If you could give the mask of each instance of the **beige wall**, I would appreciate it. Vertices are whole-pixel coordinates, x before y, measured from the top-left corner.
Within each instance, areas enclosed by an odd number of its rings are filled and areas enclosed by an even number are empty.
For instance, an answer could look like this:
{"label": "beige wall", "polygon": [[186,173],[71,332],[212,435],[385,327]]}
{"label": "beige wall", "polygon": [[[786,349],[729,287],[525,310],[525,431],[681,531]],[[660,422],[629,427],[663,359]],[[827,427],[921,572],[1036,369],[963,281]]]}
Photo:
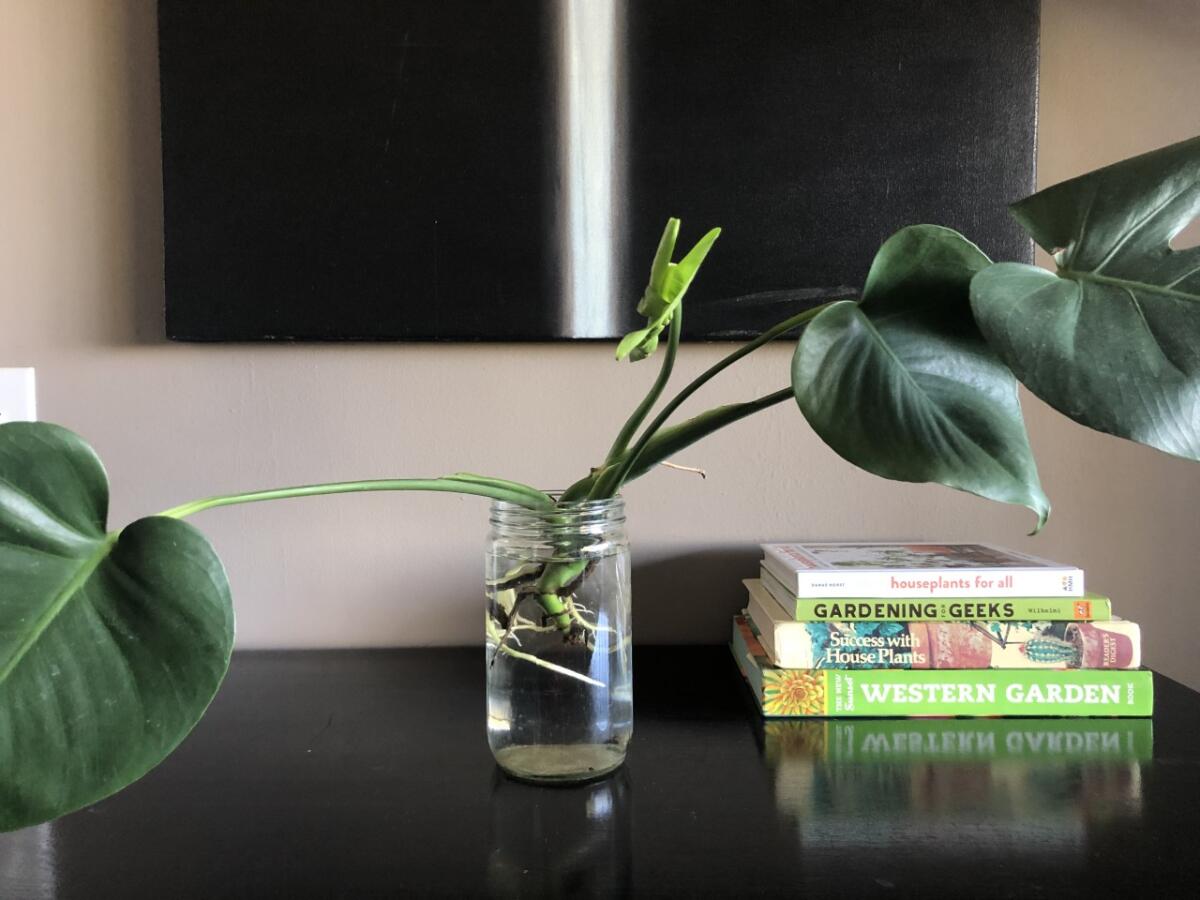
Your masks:
{"label": "beige wall", "polygon": [[[603,346],[205,346],[168,344],[161,339],[162,273],[161,202],[153,3],[107,0],[0,0],[0,364],[37,366],[42,415],[88,435],[111,470],[115,524],[208,493],[339,478],[431,474],[466,468],[561,488],[597,459],[652,372],[614,363]],[[944,537],[1002,542],[1086,566],[1091,584],[1114,595],[1122,613],[1146,624],[1149,662],[1199,687],[1200,467],[1079,428],[1027,398],[1029,429],[1056,512],[1043,536],[1026,539],[1030,514],[941,488],[894,484],[851,469],[814,438],[795,409],[779,407],[691,449],[679,461],[706,467],[708,480],[665,470],[628,489],[636,548],[636,629],[641,641],[722,641],[762,539]],[[235,590],[242,646],[429,644],[478,642],[485,502],[452,496],[376,495],[306,500],[209,512],[197,518],[226,561]],[[1040,181],[1045,183],[1200,131],[1200,6],[1190,0],[1046,0],[1044,13]],[[704,396],[705,404],[749,397],[785,385],[789,350],[780,345],[754,355]],[[584,410],[559,432],[513,433],[509,412],[516,401]],[[687,346],[681,374],[699,370],[723,354],[723,346]]]}

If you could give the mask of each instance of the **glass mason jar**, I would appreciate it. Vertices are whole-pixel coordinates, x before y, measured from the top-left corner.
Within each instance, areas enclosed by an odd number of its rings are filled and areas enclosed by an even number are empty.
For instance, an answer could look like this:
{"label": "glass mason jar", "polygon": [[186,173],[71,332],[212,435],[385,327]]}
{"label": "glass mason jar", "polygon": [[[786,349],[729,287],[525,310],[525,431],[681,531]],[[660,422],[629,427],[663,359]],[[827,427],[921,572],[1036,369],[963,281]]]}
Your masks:
{"label": "glass mason jar", "polygon": [[492,503],[490,540],[486,557],[486,627],[487,725],[489,744],[499,766],[517,779],[542,782],[572,782],[600,777],[622,765],[632,732],[633,717],[630,566],[623,501],[619,498],[570,504],[550,511],[535,511],[499,501]]}

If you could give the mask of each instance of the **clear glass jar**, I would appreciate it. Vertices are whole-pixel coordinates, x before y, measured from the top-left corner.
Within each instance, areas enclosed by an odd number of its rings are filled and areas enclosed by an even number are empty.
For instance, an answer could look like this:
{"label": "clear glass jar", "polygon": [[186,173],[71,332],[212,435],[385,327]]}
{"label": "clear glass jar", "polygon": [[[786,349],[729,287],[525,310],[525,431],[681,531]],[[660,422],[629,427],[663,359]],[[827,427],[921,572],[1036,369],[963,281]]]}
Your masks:
{"label": "clear glass jar", "polygon": [[566,505],[551,511],[534,511],[503,502],[493,502],[486,565],[487,725],[489,744],[499,766],[517,779],[542,782],[570,782],[598,778],[623,763],[633,724],[630,564],[623,503],[620,498]]}

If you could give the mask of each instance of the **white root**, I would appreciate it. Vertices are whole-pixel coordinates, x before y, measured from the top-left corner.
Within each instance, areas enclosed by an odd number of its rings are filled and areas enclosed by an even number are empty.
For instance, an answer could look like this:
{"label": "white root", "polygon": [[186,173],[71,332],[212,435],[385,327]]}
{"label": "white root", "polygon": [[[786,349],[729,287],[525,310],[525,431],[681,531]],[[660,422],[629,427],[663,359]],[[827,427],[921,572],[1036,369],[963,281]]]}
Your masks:
{"label": "white root", "polygon": [[495,644],[497,651],[513,658],[532,663],[562,675],[576,679],[593,686],[602,687],[607,686],[602,682],[565,667],[542,659],[533,654],[516,650],[509,646],[507,642],[510,638],[520,646],[520,642],[514,632],[518,630],[527,630],[541,633],[556,630],[555,626],[538,626],[520,616],[524,624],[517,624],[518,617],[514,617],[507,630],[502,631],[497,621],[485,612],[485,628],[489,642]]}
{"label": "white root", "polygon": [[616,630],[607,626],[598,626],[587,621],[582,615],[590,612],[588,609],[580,604],[575,604],[573,597],[568,599],[567,606],[569,612],[573,619],[577,622],[584,628],[594,633],[601,632],[606,632],[617,638],[618,634]]}
{"label": "white root", "polygon": [[706,471],[702,468],[686,466],[668,461],[662,461],[658,464],[672,469],[700,475],[702,479],[706,479]]}
{"label": "white root", "polygon": [[565,667],[543,660],[535,655],[514,650],[506,645],[499,645],[499,650],[509,656],[526,661],[550,670],[562,675],[573,678],[597,687],[607,686],[602,682]]}

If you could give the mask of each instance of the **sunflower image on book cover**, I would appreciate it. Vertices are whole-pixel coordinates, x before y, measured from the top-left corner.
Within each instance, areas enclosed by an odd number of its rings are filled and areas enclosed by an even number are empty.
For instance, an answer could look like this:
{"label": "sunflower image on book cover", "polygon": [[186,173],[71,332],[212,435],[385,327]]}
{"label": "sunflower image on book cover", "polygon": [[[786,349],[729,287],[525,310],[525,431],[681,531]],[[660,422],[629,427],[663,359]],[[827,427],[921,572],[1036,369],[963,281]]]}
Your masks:
{"label": "sunflower image on book cover", "polygon": [[823,673],[816,670],[785,670],[777,669],[765,673],[763,708],[768,714],[783,715],[823,715],[825,711],[825,690]]}

